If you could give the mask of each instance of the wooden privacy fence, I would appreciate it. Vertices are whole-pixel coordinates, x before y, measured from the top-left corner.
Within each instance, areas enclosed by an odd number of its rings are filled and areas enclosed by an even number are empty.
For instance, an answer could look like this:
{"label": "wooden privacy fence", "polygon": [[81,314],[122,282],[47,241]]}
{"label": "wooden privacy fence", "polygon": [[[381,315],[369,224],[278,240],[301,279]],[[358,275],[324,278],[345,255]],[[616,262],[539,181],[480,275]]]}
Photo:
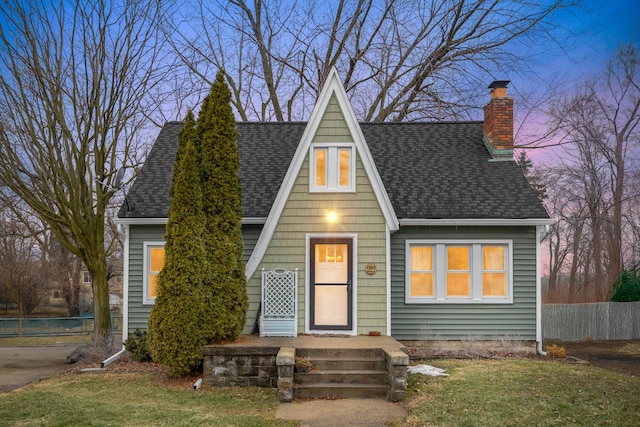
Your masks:
{"label": "wooden privacy fence", "polygon": [[601,303],[575,304],[543,304],[542,309],[542,330],[544,339],[556,339],[564,341],[581,341],[590,339],[599,340],[623,340],[640,339],[640,302],[605,302]]}

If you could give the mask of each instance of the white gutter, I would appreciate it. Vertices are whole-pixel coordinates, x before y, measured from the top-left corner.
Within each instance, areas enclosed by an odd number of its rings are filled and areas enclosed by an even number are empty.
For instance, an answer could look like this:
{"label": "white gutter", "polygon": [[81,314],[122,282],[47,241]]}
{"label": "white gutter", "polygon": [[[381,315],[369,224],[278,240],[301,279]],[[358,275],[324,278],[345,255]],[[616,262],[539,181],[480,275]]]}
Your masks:
{"label": "white gutter", "polygon": [[400,219],[399,222],[400,226],[544,226],[551,225],[555,222],[553,219],[545,218],[507,219],[509,218],[501,219],[496,218],[494,219],[473,218],[463,219],[419,219],[409,218],[407,219]]}
{"label": "white gutter", "polygon": [[162,225],[167,223],[168,218],[164,217],[165,218],[159,217],[161,218],[115,218],[113,222],[117,224],[134,225]]}
{"label": "white gutter", "polygon": [[547,354],[543,349],[542,318],[542,303],[541,280],[541,242],[548,232],[550,227],[548,224],[544,226],[538,226],[536,229],[537,234],[536,239],[536,349],[537,353],[545,357]]}
{"label": "white gutter", "polygon": [[[118,218],[114,219],[114,223],[118,224],[131,225],[165,225],[169,219],[165,217],[157,217],[155,218]],[[255,224],[259,225],[261,224],[265,224],[267,218],[263,217],[243,217],[241,220],[241,224],[249,224],[247,225]]]}

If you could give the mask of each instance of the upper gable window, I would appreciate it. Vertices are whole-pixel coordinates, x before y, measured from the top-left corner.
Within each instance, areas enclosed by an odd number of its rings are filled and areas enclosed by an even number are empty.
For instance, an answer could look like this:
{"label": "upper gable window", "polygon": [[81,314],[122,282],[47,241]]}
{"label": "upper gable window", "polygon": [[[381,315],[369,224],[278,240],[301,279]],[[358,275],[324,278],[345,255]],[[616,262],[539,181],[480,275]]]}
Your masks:
{"label": "upper gable window", "polygon": [[312,174],[310,178],[310,191],[315,192],[351,192],[355,191],[355,158],[353,144],[313,144],[311,150],[311,168]]}

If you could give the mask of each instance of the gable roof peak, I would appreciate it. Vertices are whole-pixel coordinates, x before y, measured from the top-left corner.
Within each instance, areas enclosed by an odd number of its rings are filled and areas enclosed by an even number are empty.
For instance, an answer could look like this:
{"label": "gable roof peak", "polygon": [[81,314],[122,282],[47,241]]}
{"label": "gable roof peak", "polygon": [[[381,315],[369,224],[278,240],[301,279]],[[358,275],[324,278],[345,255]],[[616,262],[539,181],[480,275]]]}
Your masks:
{"label": "gable roof peak", "polygon": [[399,222],[365,139],[336,68],[332,67],[324,83],[305,129],[284,179],[267,218],[265,225],[252,254],[246,265],[246,271],[247,277],[251,277],[257,268],[269,244],[288,198],[322,120],[325,112],[332,98],[336,99],[353,140],[380,207],[382,211],[389,230],[393,232],[399,229]]}

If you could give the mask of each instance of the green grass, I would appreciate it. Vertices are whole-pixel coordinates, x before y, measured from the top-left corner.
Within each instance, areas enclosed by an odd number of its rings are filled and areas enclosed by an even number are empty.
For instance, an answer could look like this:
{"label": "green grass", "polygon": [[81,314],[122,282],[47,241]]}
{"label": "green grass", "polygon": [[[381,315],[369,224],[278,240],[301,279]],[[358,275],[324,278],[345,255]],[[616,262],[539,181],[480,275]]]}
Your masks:
{"label": "green grass", "polygon": [[149,374],[107,374],[70,374],[41,382],[10,393],[0,394],[0,425],[7,426],[152,426],[191,426],[198,425],[221,426],[295,426],[295,422],[274,419],[278,403],[276,394],[269,389],[249,388],[226,388],[206,389],[197,391],[166,386]]}
{"label": "green grass", "polygon": [[585,425],[602,426],[640,426],[640,379],[589,366],[572,365],[568,363],[512,359],[508,360],[440,360],[426,363],[445,369],[450,377],[431,378],[420,375],[409,375],[408,395],[405,404],[410,411],[407,419],[392,425],[435,426],[581,426]]}
{"label": "green grass", "polygon": [[90,342],[92,338],[92,334],[84,334],[80,335],[72,335],[50,336],[28,336],[20,337],[0,338],[0,347],[27,346],[48,345],[61,344],[59,343],[66,344],[85,343]]}
{"label": "green grass", "polygon": [[[446,369],[449,377],[433,378],[410,374],[407,398],[404,403],[409,413],[406,419],[396,421],[393,426],[584,426],[640,426],[640,379],[593,367],[565,363],[522,359],[503,360],[439,360],[426,363]],[[223,426],[295,426],[296,422],[274,419],[278,403],[276,393],[269,389],[253,388],[218,388],[204,387],[198,391],[191,390],[190,385],[172,386],[155,375],[138,373],[71,373],[40,382],[9,393],[0,394],[0,426],[64,426],[71,425],[94,426],[183,426],[200,425]]]}

